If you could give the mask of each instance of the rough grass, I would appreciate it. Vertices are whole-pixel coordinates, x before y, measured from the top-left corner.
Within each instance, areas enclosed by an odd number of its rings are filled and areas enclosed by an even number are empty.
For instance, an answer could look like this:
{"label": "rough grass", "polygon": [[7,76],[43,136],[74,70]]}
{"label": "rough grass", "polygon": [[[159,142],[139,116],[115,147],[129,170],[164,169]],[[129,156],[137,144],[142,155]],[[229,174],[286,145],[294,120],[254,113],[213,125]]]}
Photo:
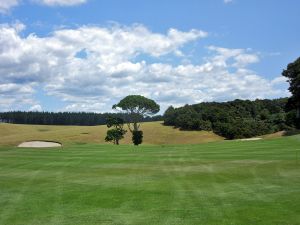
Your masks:
{"label": "rough grass", "polygon": [[[23,149],[12,147],[0,147],[0,224],[11,225],[83,225],[87,224],[120,225],[196,225],[201,224],[210,225],[248,224],[269,225],[273,224],[288,225],[300,224],[300,136],[288,137],[250,142],[230,141],[223,141],[198,145],[142,146],[137,147],[126,145],[117,146],[92,144],[74,144],[61,149]],[[299,161],[295,160],[298,151]]]}
{"label": "rough grass", "polygon": [[[104,139],[106,134],[107,128],[106,126],[55,126],[33,125],[24,125],[8,124],[2,123],[0,126],[0,145],[13,145],[15,146],[25,141],[36,140],[43,140],[54,141],[66,144],[77,142],[78,143],[105,143]],[[161,122],[150,122],[141,124],[141,128],[144,132],[144,144],[195,144],[208,142],[222,140],[223,138],[211,132],[201,131],[181,131],[168,126],[163,126]],[[121,144],[127,144],[131,143],[131,136],[129,132],[126,135],[125,139],[121,140]]]}

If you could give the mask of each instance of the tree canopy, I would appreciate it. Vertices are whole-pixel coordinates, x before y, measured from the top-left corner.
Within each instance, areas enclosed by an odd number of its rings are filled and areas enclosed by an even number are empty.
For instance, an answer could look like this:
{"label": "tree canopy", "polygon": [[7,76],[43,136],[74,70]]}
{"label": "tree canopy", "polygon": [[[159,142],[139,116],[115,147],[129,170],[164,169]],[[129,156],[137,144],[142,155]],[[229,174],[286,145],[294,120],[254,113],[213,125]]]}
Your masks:
{"label": "tree canopy", "polygon": [[108,142],[112,142],[117,145],[119,145],[119,141],[124,138],[124,134],[125,135],[127,131],[124,129],[123,128],[124,123],[123,119],[115,117],[111,117],[111,116],[107,118],[107,127],[109,128],[113,127],[113,128],[108,130],[107,132],[107,136],[105,137],[105,141]]}
{"label": "tree canopy", "polygon": [[293,120],[285,111],[285,106],[287,102],[287,98],[282,99],[268,100],[257,100],[253,101],[247,100],[237,100],[229,102],[219,103],[215,102],[203,103],[192,105],[187,105],[179,108],[169,107],[164,114],[164,124],[177,127],[183,130],[201,130],[212,131],[228,139],[247,138],[267,134],[286,129],[293,126]]}
{"label": "tree canopy", "polygon": [[[126,113],[130,116],[127,119],[128,126],[131,132],[133,131],[137,131],[138,130],[140,125],[138,123],[140,122],[140,118],[142,117],[151,116],[159,112],[160,108],[160,106],[153,100],[140,95],[129,95],[121,100],[118,104],[113,105],[112,109],[113,108]],[[132,122],[133,124],[133,128],[129,127]]]}
{"label": "tree canopy", "polygon": [[129,114],[137,114],[145,116],[151,116],[159,112],[160,108],[160,106],[153,100],[152,100],[140,95],[129,95],[120,101],[119,103],[114,105],[113,108],[114,109],[120,108],[121,109]]}
{"label": "tree canopy", "polygon": [[297,105],[300,105],[300,57],[292,63],[288,64],[287,68],[283,71],[282,75],[288,78],[288,81],[290,85],[289,90],[292,94],[293,95],[293,99],[297,102]]}
{"label": "tree canopy", "polygon": [[297,127],[300,128],[300,56],[298,59],[288,65],[286,69],[283,71],[282,75],[289,79],[288,80],[288,81],[290,85],[289,90],[290,91],[292,95],[289,99],[288,104],[287,106],[289,111],[295,110],[295,115],[297,119],[295,120],[296,124]]}

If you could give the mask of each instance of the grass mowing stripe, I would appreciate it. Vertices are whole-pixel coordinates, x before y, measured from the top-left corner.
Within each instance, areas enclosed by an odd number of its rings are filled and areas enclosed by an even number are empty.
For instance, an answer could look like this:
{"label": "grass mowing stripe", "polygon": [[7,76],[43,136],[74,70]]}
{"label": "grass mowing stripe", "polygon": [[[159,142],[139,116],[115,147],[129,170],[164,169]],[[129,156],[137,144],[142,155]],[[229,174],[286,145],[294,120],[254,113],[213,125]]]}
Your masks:
{"label": "grass mowing stripe", "polygon": [[128,145],[119,146],[90,144],[81,145],[71,144],[60,151],[52,149],[20,149],[9,147],[0,147],[0,204],[8,206],[0,209],[3,216],[0,224],[11,225],[20,225],[59,224],[66,225],[103,224],[107,225],[118,224],[138,225],[143,224],[173,225],[216,224],[261,224],[265,225],[278,224],[298,225],[300,220],[300,166],[296,165],[295,150],[299,145],[299,139],[294,137],[286,137],[278,139],[248,142],[229,141],[196,145],[144,146],[135,147]]}
{"label": "grass mowing stripe", "polygon": [[2,210],[0,218],[0,224],[7,224],[7,220],[11,218],[9,217],[13,217],[14,213],[18,210],[18,206],[21,201],[26,197],[26,192],[28,192],[35,179],[39,172],[39,170],[35,171],[34,171],[30,177],[31,178],[27,180],[20,185],[22,185],[20,189],[18,189],[17,193],[13,193],[14,196],[10,198],[8,202],[5,203],[5,207],[2,208]]}

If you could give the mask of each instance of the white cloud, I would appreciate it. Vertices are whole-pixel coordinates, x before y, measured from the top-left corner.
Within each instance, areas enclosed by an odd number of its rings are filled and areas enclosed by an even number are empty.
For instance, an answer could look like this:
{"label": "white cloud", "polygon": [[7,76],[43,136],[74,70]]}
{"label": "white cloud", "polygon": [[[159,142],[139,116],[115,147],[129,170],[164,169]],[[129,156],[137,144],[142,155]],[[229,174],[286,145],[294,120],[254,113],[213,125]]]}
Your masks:
{"label": "white cloud", "polygon": [[29,111],[42,111],[42,106],[38,104],[36,104],[32,106],[29,108]]}
{"label": "white cloud", "polygon": [[287,82],[287,78],[282,76],[278,76],[280,77],[277,77],[272,80],[272,84],[279,84],[286,83]]}
{"label": "white cloud", "polygon": [[35,2],[49,6],[70,6],[79,5],[87,2],[87,0],[34,0],[34,2]]}
{"label": "white cloud", "polygon": [[232,0],[223,0],[225,4],[232,3],[234,1]]}
{"label": "white cloud", "polygon": [[18,5],[19,5],[20,1],[21,0],[0,0],[0,13],[5,13],[9,12],[10,9]]}
{"label": "white cloud", "polygon": [[29,105],[35,104],[36,101],[32,98],[32,96],[35,92],[33,88],[34,85],[30,84],[24,84],[8,83],[4,83],[0,82],[0,111],[4,111],[19,110],[25,109]]}
{"label": "white cloud", "polygon": [[[131,94],[140,94],[157,100],[164,110],[170,104],[175,106],[213,100],[221,101],[239,98],[247,99],[276,97],[287,94],[281,89],[274,88],[280,80],[274,81],[266,79],[248,69],[248,65],[259,62],[259,58],[257,54],[248,49],[231,49],[212,46],[208,47],[211,56],[205,58],[205,62],[201,64],[188,63],[184,64],[176,63],[178,57],[184,57],[184,52],[182,47],[191,42],[207,37],[207,33],[200,30],[192,30],[185,32],[174,29],[171,29],[165,33],[154,33],[142,25],[101,27],[91,26],[85,26],[74,29],[64,29],[55,31],[47,37],[39,37],[32,34],[23,38],[19,33],[22,28],[21,24],[12,26],[4,25],[0,26],[0,71],[2,90],[0,102],[0,107],[27,106],[28,108],[39,104],[34,99],[34,91],[37,87],[44,89],[46,94],[56,96],[67,104],[65,110],[78,111],[109,111],[112,105],[125,96]],[[25,88],[27,97],[22,100],[17,96],[23,96],[10,84]],[[172,63],[162,63],[161,58],[165,56],[175,59]],[[77,56],[83,53],[84,57]],[[18,100],[22,104],[17,104]]]}
{"label": "white cloud", "polygon": [[31,2],[48,6],[71,6],[80,5],[85,3],[89,0],[22,0],[0,0],[0,13],[2,14],[6,14],[13,8],[20,5],[21,1],[22,2],[26,3]]}

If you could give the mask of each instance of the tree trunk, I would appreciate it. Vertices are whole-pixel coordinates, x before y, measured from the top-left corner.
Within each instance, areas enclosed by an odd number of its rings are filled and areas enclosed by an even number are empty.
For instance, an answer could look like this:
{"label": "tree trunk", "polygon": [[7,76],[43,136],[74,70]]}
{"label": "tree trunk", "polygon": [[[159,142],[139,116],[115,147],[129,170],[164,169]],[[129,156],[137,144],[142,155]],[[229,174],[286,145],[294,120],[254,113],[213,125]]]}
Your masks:
{"label": "tree trunk", "polygon": [[119,140],[117,138],[116,143],[116,145],[119,145]]}
{"label": "tree trunk", "polygon": [[296,126],[299,130],[300,128],[300,106],[298,106],[296,112]]}
{"label": "tree trunk", "polygon": [[138,126],[136,122],[134,122],[134,131],[138,131]]}

